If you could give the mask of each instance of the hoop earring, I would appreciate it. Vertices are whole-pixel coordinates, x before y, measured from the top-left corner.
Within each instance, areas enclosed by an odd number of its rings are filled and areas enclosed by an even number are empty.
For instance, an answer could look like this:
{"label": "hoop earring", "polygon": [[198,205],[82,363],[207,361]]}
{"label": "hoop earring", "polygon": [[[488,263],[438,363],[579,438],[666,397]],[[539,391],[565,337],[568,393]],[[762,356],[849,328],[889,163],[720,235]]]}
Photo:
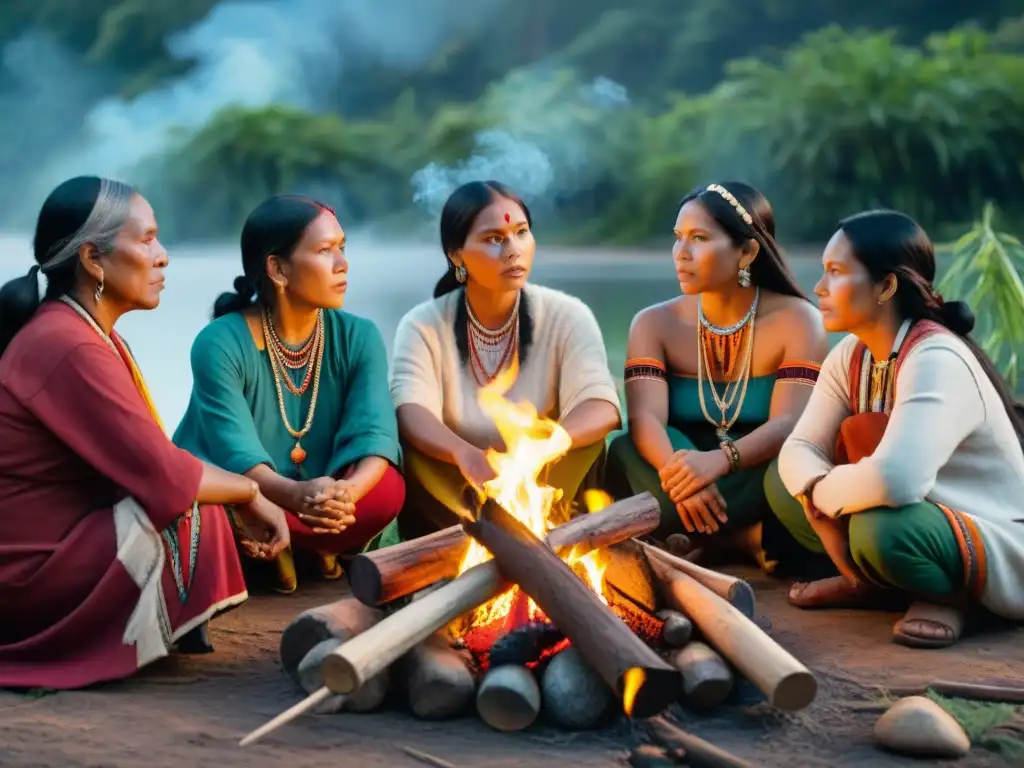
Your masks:
{"label": "hoop earring", "polygon": [[467,280],[468,276],[467,271],[464,266],[460,265],[454,269],[456,281],[461,284],[465,284]]}
{"label": "hoop earring", "polygon": [[737,283],[743,288],[748,288],[751,284],[751,274],[748,267],[741,267],[738,271]]}
{"label": "hoop earring", "polygon": [[102,275],[101,275],[94,292],[94,299],[97,304],[100,302],[104,288],[104,279]]}

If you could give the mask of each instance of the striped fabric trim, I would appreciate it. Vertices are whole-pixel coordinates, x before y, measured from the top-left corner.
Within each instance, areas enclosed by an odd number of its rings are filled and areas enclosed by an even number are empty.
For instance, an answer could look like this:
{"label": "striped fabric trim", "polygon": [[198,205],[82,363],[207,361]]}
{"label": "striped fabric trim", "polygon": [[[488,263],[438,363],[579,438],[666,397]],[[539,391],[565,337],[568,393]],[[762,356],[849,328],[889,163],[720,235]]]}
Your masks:
{"label": "striped fabric trim", "polygon": [[665,365],[662,361],[652,358],[639,357],[641,358],[632,358],[626,361],[624,376],[624,381],[627,382],[635,380],[654,380],[663,382],[667,381],[667,370]]}
{"label": "striped fabric trim", "polygon": [[980,532],[973,520],[968,516],[933,501],[946,516],[952,528],[961,556],[964,567],[964,584],[973,598],[979,602],[987,584],[987,555]]}
{"label": "striped fabric trim", "polygon": [[820,364],[806,361],[784,361],[779,367],[776,373],[776,383],[782,383],[801,384],[809,386],[814,386],[820,374]]}

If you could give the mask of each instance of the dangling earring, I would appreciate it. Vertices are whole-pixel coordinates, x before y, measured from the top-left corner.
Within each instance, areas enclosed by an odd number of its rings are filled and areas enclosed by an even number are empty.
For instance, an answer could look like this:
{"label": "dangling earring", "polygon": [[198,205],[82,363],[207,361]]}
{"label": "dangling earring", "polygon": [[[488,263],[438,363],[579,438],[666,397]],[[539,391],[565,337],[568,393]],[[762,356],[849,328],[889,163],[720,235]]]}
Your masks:
{"label": "dangling earring", "polygon": [[104,277],[101,275],[94,292],[94,299],[97,304],[100,302],[104,288]]}
{"label": "dangling earring", "polygon": [[468,274],[464,266],[460,265],[455,267],[455,276],[458,283],[463,284],[467,281]]}
{"label": "dangling earring", "polygon": [[751,274],[748,267],[741,267],[738,271],[738,284],[743,288],[748,288],[751,284]]}

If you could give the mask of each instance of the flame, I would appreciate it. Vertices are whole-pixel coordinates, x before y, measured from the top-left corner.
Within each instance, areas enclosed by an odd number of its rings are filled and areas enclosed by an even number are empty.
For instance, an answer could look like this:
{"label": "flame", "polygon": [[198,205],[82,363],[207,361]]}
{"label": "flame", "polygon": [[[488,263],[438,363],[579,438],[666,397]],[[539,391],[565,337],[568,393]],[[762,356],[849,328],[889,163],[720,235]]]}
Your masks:
{"label": "flame", "polygon": [[[479,392],[478,401],[483,412],[492,419],[505,444],[505,453],[489,449],[485,456],[497,476],[483,485],[483,493],[495,501],[539,537],[543,537],[552,528],[565,521],[565,515],[557,507],[562,492],[538,481],[542,471],[550,464],[565,455],[571,447],[571,437],[557,422],[541,417],[530,403],[511,401],[505,397],[517,377],[518,367],[512,366]],[[575,547],[564,560],[604,601],[602,586],[605,567],[596,552],[582,554]],[[480,627],[505,618],[512,608],[519,590],[514,588],[475,610],[469,622],[470,627]],[[486,548],[472,540],[459,568],[459,574],[492,558]],[[533,619],[542,613],[533,601],[529,599],[528,616]]]}
{"label": "flame", "polygon": [[624,672],[623,679],[623,708],[627,717],[632,717],[632,713],[636,702],[636,698],[646,679],[646,674],[643,668],[637,667],[631,667]]}

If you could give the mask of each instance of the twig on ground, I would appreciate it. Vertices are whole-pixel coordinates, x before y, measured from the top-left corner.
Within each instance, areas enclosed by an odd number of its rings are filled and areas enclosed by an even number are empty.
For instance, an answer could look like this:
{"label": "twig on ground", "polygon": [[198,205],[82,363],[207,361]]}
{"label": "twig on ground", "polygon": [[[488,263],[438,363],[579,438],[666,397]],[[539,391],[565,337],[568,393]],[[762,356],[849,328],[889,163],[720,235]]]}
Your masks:
{"label": "twig on ground", "polygon": [[402,746],[401,750],[411,757],[429,765],[435,766],[435,768],[457,768],[454,764],[441,758],[432,755],[409,746]]}

